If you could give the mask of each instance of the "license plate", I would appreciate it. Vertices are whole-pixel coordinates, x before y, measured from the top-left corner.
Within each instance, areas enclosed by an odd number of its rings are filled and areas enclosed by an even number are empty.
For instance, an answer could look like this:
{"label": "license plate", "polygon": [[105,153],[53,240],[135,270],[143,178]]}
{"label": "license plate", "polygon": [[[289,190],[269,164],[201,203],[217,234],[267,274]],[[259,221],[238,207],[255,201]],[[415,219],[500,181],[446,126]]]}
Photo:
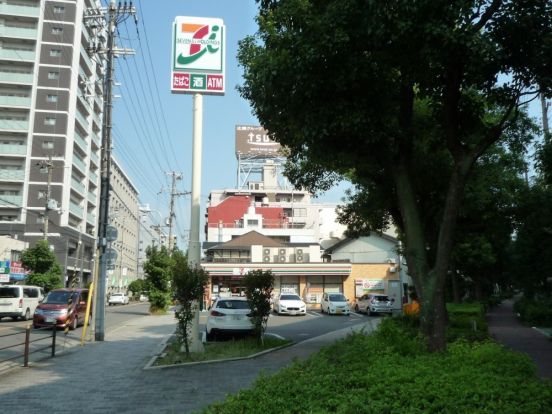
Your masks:
{"label": "license plate", "polygon": [[232,315],[232,319],[235,320],[240,320],[244,317],[241,315]]}
{"label": "license plate", "polygon": [[342,310],[338,309],[336,309],[336,314],[341,314],[342,312]]}
{"label": "license plate", "polygon": [[45,320],[46,323],[55,323],[56,321],[56,319],[51,317],[46,317]]}
{"label": "license plate", "polygon": [[295,315],[298,313],[295,311],[289,311],[289,314],[291,315]]}

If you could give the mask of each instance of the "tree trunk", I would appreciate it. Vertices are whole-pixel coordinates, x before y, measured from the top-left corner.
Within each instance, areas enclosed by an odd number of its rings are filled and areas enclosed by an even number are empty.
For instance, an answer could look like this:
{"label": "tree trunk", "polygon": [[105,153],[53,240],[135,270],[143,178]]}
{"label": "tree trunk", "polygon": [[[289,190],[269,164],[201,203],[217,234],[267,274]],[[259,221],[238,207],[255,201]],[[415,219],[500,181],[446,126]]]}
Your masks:
{"label": "tree trunk", "polygon": [[422,331],[427,338],[429,350],[433,352],[445,350],[446,346],[445,330],[446,326],[446,312],[444,290],[442,287],[437,287],[436,283],[438,279],[434,273],[430,272],[425,281],[426,296],[421,300],[420,320]]}

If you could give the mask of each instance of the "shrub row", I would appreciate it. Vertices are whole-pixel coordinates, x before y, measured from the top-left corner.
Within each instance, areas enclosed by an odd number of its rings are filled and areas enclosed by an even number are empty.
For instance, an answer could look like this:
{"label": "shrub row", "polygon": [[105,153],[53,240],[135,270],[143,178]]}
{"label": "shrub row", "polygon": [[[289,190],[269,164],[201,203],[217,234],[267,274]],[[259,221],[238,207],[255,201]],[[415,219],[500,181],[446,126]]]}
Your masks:
{"label": "shrub row", "polygon": [[514,310],[519,314],[522,321],[526,323],[541,326],[552,327],[552,298],[528,299],[523,297],[514,303]]}
{"label": "shrub row", "polygon": [[354,334],[325,348],[305,361],[298,362],[272,376],[261,376],[251,389],[243,391],[205,409],[205,413],[337,413],[413,414],[418,413],[507,413],[552,412],[552,383],[535,378],[535,367],[529,357],[508,350],[493,342],[470,343],[462,340],[449,344],[446,352],[434,354],[427,352],[423,341],[415,334],[415,319],[386,318],[373,335]]}

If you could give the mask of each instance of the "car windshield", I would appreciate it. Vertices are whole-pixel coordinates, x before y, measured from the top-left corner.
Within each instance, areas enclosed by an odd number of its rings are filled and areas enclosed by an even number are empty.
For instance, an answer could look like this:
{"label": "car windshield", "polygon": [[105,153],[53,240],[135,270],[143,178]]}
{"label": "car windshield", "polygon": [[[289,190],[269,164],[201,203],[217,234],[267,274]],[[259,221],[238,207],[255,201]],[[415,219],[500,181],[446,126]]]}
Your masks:
{"label": "car windshield", "polygon": [[119,296],[123,296],[122,293],[115,293],[111,295],[112,297]]}
{"label": "car windshield", "polygon": [[237,300],[219,300],[216,306],[217,308],[226,309],[249,309],[249,306],[247,301]]}
{"label": "car windshield", "polygon": [[374,299],[376,301],[380,301],[385,302],[389,301],[389,297],[387,296],[375,296]]}
{"label": "car windshield", "polygon": [[71,296],[71,292],[67,291],[52,291],[51,293],[50,291],[42,303],[47,304],[67,304],[70,296]]}
{"label": "car windshield", "polygon": [[329,300],[333,302],[345,302],[347,301],[344,295],[340,294],[333,294],[329,295]]}
{"label": "car windshield", "polygon": [[296,300],[298,301],[302,299],[297,295],[292,295],[286,294],[288,295],[282,295],[280,296],[280,300]]}
{"label": "car windshield", "polygon": [[0,298],[18,298],[19,296],[19,289],[14,287],[0,287]]}

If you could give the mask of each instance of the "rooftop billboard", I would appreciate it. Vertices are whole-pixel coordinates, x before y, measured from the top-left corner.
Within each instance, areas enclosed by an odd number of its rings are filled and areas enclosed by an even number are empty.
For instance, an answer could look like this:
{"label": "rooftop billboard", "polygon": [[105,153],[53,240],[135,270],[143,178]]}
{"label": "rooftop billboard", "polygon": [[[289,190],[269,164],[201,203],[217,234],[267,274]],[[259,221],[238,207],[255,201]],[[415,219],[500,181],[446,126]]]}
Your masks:
{"label": "rooftop billboard", "polygon": [[263,127],[258,126],[236,125],[236,154],[247,155],[245,156],[253,155],[269,157],[281,157],[281,145],[277,142],[269,138],[268,133]]}

